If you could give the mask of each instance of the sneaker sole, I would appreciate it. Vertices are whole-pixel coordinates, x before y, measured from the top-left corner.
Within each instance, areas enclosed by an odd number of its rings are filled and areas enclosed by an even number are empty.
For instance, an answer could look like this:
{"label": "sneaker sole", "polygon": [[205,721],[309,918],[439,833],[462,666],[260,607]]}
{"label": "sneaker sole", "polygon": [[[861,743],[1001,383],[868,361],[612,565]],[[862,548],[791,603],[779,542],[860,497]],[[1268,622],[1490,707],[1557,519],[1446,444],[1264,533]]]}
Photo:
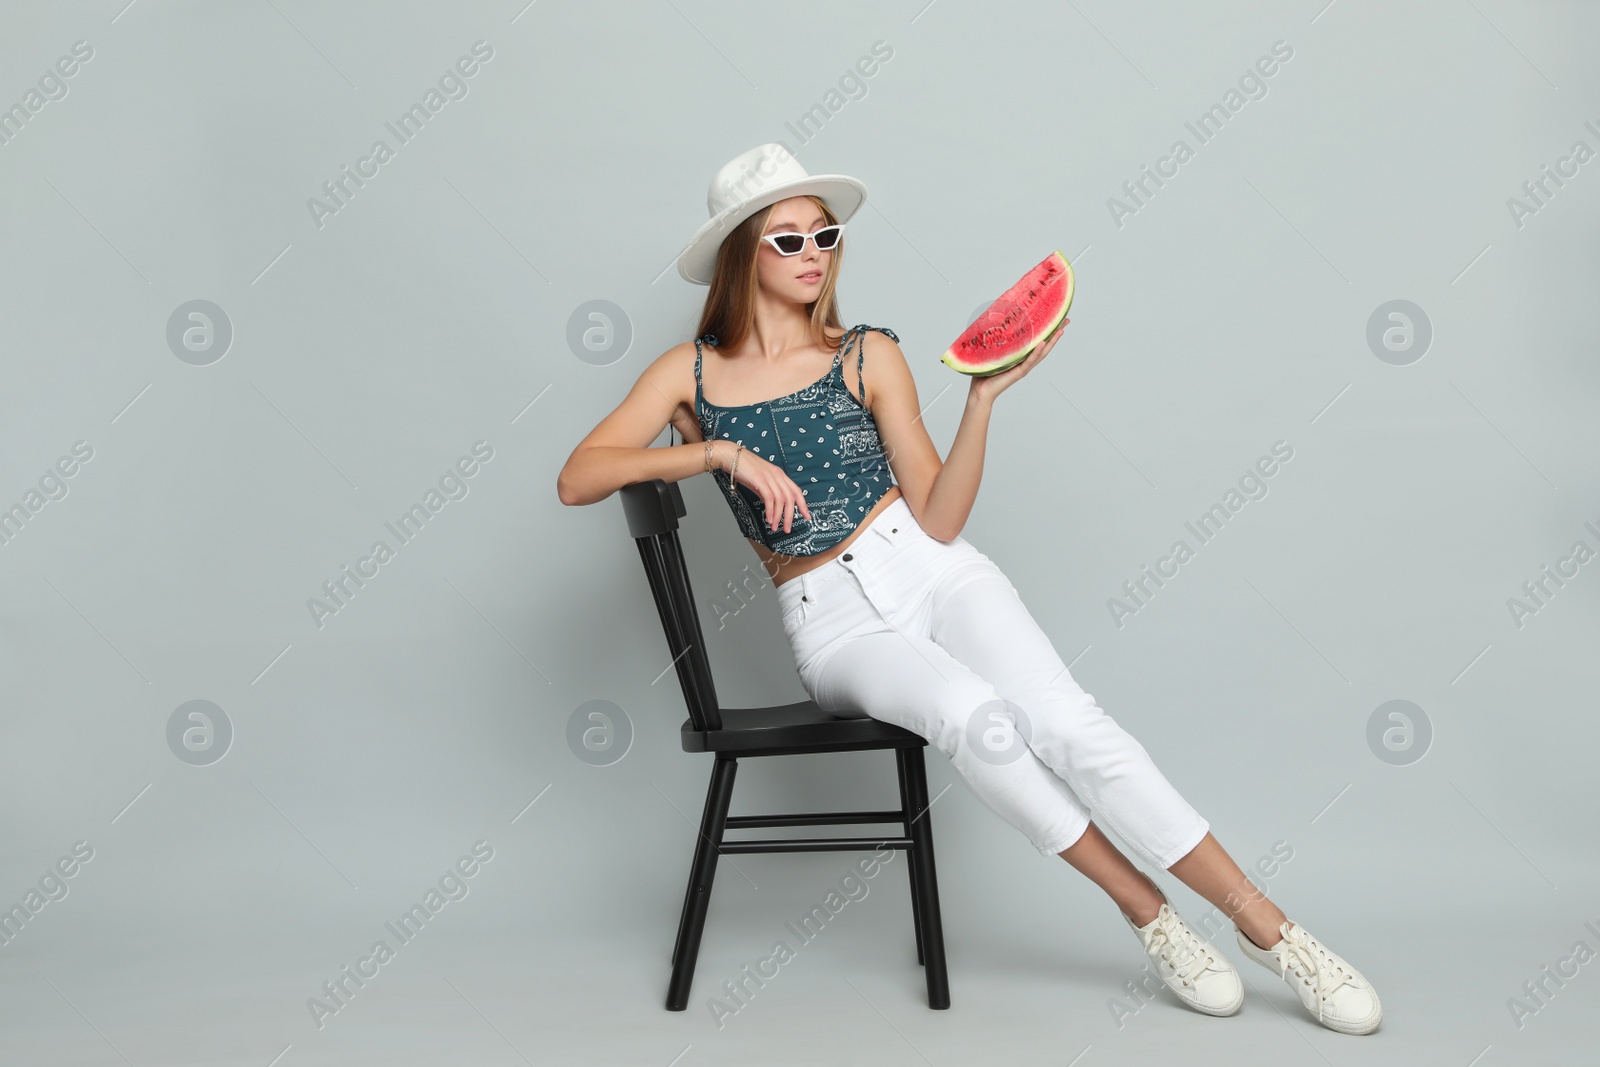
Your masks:
{"label": "sneaker sole", "polygon": [[1180,1002],[1196,1011],[1215,1017],[1224,1017],[1236,1014],[1240,1011],[1244,998],[1242,983],[1239,995],[1231,1005],[1224,1008],[1211,1008],[1196,1002],[1188,1000],[1175,994]]}
{"label": "sneaker sole", "polygon": [[[1319,1021],[1324,1027],[1341,1033],[1352,1035],[1365,1035],[1376,1030],[1382,1018],[1381,1004],[1379,1008],[1369,1021],[1365,1020],[1359,1023],[1348,1022],[1340,1023],[1326,1019]],[[1315,1015],[1311,1016],[1315,1022]]]}

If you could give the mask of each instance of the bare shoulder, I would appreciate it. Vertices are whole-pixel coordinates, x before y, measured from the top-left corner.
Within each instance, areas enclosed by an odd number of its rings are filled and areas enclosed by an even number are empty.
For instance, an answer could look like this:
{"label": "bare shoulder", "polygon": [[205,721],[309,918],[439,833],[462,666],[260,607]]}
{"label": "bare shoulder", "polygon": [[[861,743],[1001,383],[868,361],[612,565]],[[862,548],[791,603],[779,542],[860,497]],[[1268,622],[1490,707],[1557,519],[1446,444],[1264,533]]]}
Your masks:
{"label": "bare shoulder", "polygon": [[696,354],[696,345],[692,340],[678,343],[664,351],[655,361],[655,365],[661,365],[668,368],[687,369],[691,371]]}
{"label": "bare shoulder", "polygon": [[694,394],[694,365],[696,357],[696,346],[692,340],[672,345],[647,366],[640,374],[640,381],[648,383],[675,403],[693,404]]}
{"label": "bare shoulder", "polygon": [[884,358],[897,358],[903,361],[903,354],[901,348],[896,339],[878,329],[865,329],[861,334],[863,346],[869,361],[874,353],[884,354]]}
{"label": "bare shoulder", "polygon": [[643,368],[621,402],[579,443],[579,447],[602,445],[642,448],[649,446],[669,424],[677,427],[686,440],[699,440],[699,433],[694,409],[695,385],[693,370],[695,346],[691,343],[673,345]]}

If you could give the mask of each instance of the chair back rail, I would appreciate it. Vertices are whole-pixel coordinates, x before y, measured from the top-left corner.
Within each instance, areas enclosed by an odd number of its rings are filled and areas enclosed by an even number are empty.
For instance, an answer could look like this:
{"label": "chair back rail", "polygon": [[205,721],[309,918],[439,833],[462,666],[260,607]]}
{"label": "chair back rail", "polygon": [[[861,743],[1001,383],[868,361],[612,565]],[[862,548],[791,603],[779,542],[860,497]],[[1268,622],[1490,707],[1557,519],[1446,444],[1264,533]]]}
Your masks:
{"label": "chair back rail", "polygon": [[679,518],[687,514],[679,485],[655,478],[623,486],[620,492],[631,536],[636,540],[693,727],[697,731],[710,731],[724,728],[678,530]]}

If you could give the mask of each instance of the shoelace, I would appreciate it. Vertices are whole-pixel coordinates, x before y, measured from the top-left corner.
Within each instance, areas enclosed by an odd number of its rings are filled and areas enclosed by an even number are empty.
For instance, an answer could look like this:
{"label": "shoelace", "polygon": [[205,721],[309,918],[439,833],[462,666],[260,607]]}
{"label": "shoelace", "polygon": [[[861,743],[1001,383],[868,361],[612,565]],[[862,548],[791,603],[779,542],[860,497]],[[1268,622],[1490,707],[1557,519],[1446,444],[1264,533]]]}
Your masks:
{"label": "shoelace", "polygon": [[[1293,925],[1284,940],[1284,946],[1280,951],[1280,964],[1286,972],[1292,968],[1299,975],[1301,967],[1292,967],[1293,962],[1302,964],[1305,972],[1300,978],[1311,986],[1318,997],[1317,1019],[1322,1023],[1324,1015],[1323,1007],[1329,998],[1345,983],[1359,989],[1359,984],[1347,969],[1334,963],[1325,949],[1310,935],[1297,925]],[[1307,977],[1314,976],[1314,982]]]}
{"label": "shoelace", "polygon": [[1194,985],[1193,977],[1205,970],[1213,960],[1201,949],[1198,937],[1176,913],[1164,905],[1163,910],[1151,938],[1153,948],[1158,938],[1170,949],[1185,957],[1181,964],[1170,954],[1164,953],[1164,957],[1173,965],[1175,972],[1186,985]]}

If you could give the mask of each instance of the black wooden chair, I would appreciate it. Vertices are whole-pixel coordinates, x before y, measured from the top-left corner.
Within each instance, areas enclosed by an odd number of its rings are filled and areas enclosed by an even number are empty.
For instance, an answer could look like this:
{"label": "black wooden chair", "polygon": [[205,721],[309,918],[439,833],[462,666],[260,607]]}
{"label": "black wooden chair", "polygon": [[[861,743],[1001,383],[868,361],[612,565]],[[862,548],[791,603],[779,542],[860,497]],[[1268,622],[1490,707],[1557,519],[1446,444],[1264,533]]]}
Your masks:
{"label": "black wooden chair", "polygon": [[[927,740],[911,731],[867,717],[838,717],[808,700],[781,706],[731,709],[719,706],[678,533],[678,520],[687,513],[679,485],[658,478],[630,484],[620,490],[629,529],[638,546],[690,715],[680,729],[683,750],[715,756],[676,939],[666,1005],[672,1012],[686,1009],[719,855],[768,852],[903,850],[907,852],[918,960],[925,968],[930,1009],[947,1009],[950,1005],[923,752]],[[856,811],[730,816],[728,812],[739,758],[870,749],[894,749],[901,806],[898,810]],[[899,822],[902,836],[725,840],[724,830],[763,827]]]}

